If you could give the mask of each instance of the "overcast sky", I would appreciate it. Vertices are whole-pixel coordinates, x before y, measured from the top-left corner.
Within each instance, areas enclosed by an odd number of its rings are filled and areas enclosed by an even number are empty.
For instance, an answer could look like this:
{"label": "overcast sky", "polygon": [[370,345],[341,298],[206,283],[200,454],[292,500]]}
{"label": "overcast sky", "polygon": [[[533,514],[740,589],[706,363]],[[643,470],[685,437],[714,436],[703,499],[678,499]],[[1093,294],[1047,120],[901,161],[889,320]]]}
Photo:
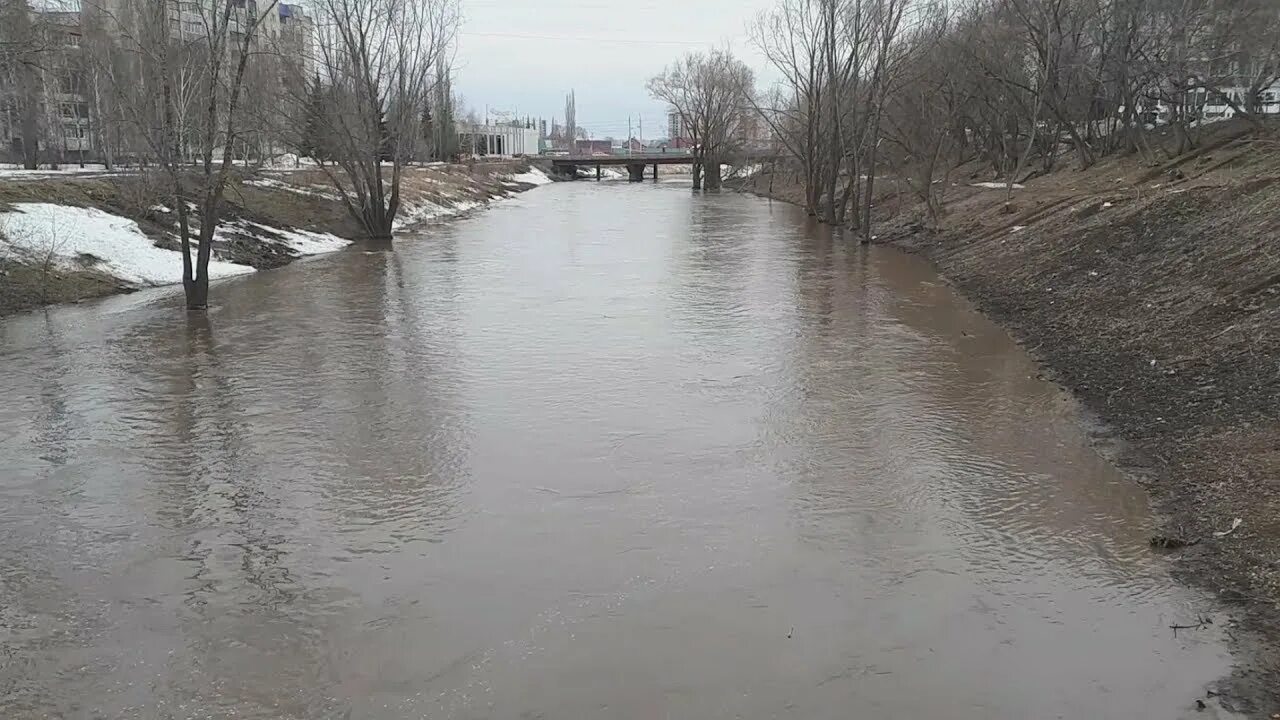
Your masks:
{"label": "overcast sky", "polygon": [[468,105],[483,117],[486,107],[539,117],[562,118],[565,93],[576,90],[578,125],[586,128],[596,137],[626,138],[629,114],[635,126],[643,116],[645,138],[665,136],[665,107],[647,96],[645,81],[685,52],[727,46],[759,72],[761,63],[746,40],[746,25],[760,10],[771,6],[776,0],[461,0],[465,17],[459,44],[456,85]]}

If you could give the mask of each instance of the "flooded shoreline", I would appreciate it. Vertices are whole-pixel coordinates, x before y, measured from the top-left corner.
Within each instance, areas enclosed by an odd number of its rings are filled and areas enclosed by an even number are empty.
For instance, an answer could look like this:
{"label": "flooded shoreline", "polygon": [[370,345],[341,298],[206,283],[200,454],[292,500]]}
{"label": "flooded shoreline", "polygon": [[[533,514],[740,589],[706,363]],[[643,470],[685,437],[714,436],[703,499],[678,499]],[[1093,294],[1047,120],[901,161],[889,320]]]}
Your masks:
{"label": "flooded shoreline", "polygon": [[0,709],[6,716],[425,717],[837,717],[855,708],[878,717],[1186,717],[1231,665],[1218,625],[1175,634],[1168,628],[1217,611],[1208,599],[1175,583],[1146,543],[1154,527],[1145,493],[1092,450],[1073,404],[1003,332],[942,283],[924,261],[887,248],[846,247],[791,209],[736,195],[700,196],[668,186],[578,183],[550,186],[399,244],[394,253],[343,253],[227,284],[206,324],[190,324],[167,297],[123,306],[131,298],[0,321],[5,376],[0,382],[0,545],[6,657],[0,676]]}

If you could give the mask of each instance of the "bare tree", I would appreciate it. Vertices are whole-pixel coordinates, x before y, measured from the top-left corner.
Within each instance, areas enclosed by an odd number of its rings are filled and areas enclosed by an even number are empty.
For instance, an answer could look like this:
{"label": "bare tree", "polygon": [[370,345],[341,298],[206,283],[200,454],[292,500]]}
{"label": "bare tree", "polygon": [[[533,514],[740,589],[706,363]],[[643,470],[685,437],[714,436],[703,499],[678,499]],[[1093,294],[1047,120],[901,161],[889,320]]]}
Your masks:
{"label": "bare tree", "polygon": [[565,135],[568,140],[567,151],[571,154],[576,153],[576,144],[578,128],[576,122],[576,94],[572,89],[566,97],[565,106]]}
{"label": "bare tree", "polygon": [[679,115],[693,142],[694,188],[719,189],[721,180],[720,163],[737,149],[738,139],[736,130],[744,112],[750,112],[745,93],[754,84],[752,71],[729,52],[716,50],[709,53],[690,53],[649,81],[648,90],[653,97],[666,103]]}
{"label": "bare tree", "polygon": [[[241,104],[250,60],[266,18],[276,10],[277,0],[268,0],[255,6],[236,0],[206,0],[178,5],[164,0],[126,0],[114,4],[100,3],[93,8],[111,25],[109,32],[120,39],[120,47],[127,60],[101,68],[128,120],[166,175],[177,218],[183,266],[183,282],[188,310],[202,310],[207,307],[209,288],[208,268],[221,215],[224,194],[245,117]],[[194,169],[187,165],[187,159],[195,160]]]}
{"label": "bare tree", "polygon": [[45,68],[48,58],[47,36],[39,27],[38,18],[28,0],[1,0],[0,5],[0,61],[4,75],[5,102],[11,132],[15,138],[21,138],[22,162],[27,169],[34,169],[39,166],[42,141],[46,136],[47,124],[44,116],[45,102]]}
{"label": "bare tree", "polygon": [[[899,42],[908,0],[873,0],[865,11],[867,16],[858,22],[866,27],[866,34],[870,40],[872,55],[868,70],[869,78],[866,91],[866,120],[861,148],[865,149],[866,182],[862,198],[860,223],[863,231],[862,241],[867,244],[871,241],[874,188],[877,169],[877,153],[881,139],[881,121],[887,97],[895,85],[914,49],[927,46],[928,42],[906,43]],[[860,6],[856,15],[861,15],[864,11]],[[856,186],[857,177],[851,179],[851,183]]]}
{"label": "bare tree", "polygon": [[460,20],[459,0],[317,0],[318,22],[317,60],[329,98],[319,120],[325,152],[314,158],[333,183],[350,214],[373,240],[390,241],[399,206],[402,172],[425,142],[421,131],[422,109],[430,100],[437,79],[446,77]]}
{"label": "bare tree", "polygon": [[1182,138],[1178,153],[1190,146],[1208,108],[1252,122],[1256,132],[1273,132],[1275,125],[1262,120],[1280,101],[1280,15],[1273,0],[778,0],[751,25],[751,39],[781,78],[777,86],[762,94],[745,94],[768,123],[804,187],[806,209],[824,221],[858,227],[868,241],[881,152],[917,195],[934,222],[942,221],[941,193],[932,189],[953,164],[981,158],[1005,182],[1009,196],[1035,158],[1044,172],[1052,171],[1066,147],[1084,169],[1108,152],[1146,152],[1148,132],[1166,123]]}
{"label": "bare tree", "polygon": [[940,226],[948,171],[957,160],[957,153],[963,133],[957,122],[968,100],[967,86],[958,78],[962,73],[954,36],[950,34],[949,10],[941,4],[929,7],[902,43],[909,50],[897,83],[886,89],[882,106],[884,138],[900,150],[899,166],[904,180],[924,206],[932,225]]}
{"label": "bare tree", "polygon": [[824,46],[828,38],[824,30],[825,17],[818,2],[811,0],[781,0],[775,9],[762,13],[751,27],[752,41],[782,78],[781,84],[770,92],[767,107],[757,109],[765,119],[778,143],[800,164],[805,190],[805,208],[812,215],[819,215],[825,180],[828,174],[824,168],[830,157],[826,145],[822,107],[828,85],[821,59],[826,53]]}

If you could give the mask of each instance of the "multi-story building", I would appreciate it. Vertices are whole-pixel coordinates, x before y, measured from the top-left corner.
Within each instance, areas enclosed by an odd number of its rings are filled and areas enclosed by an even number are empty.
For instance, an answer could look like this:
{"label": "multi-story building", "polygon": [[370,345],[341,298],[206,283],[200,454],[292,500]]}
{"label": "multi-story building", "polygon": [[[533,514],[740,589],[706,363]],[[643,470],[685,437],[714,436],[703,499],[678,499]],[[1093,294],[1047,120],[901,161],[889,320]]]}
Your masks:
{"label": "multi-story building", "polygon": [[277,44],[278,52],[288,67],[294,72],[302,76],[304,80],[312,75],[315,70],[314,46],[315,42],[315,24],[302,5],[281,3],[278,7],[277,20],[278,27]]}
{"label": "multi-story building", "polygon": [[765,147],[771,142],[771,136],[770,127],[763,117],[753,109],[742,109],[735,120],[734,129],[735,139],[746,149],[756,149]]}
{"label": "multi-story building", "polygon": [[93,160],[96,153],[91,130],[91,105],[85,80],[80,13],[63,11],[32,12],[31,30],[37,36],[34,46],[40,48],[39,62],[14,63],[0,79],[0,143],[5,161],[22,164],[30,151],[39,158],[57,162]]}
{"label": "multi-story building", "polygon": [[678,111],[670,110],[667,115],[668,127],[667,134],[671,143],[677,146],[680,141],[687,141],[691,134],[688,129],[683,117]]}
{"label": "multi-story building", "polygon": [[[31,3],[31,26],[40,37],[32,46],[37,49],[39,62],[11,64],[5,75],[0,75],[0,161],[22,162],[33,148],[40,162],[102,161],[105,119],[96,117],[103,102],[95,102],[94,91],[105,94],[112,92],[105,81],[98,88],[91,82],[90,63],[96,60],[85,52],[85,37],[103,37],[106,43],[125,46],[144,36],[141,19],[145,11],[163,9],[170,39],[178,47],[197,45],[208,38],[219,0],[168,0],[158,8],[152,0],[79,0],[75,10],[49,10],[57,4]],[[234,0],[227,30],[229,52],[240,45],[252,22],[262,20],[255,36],[255,46],[262,49],[254,62],[279,63],[278,67],[264,67],[257,82],[281,82],[300,88],[314,72],[315,24],[301,5],[286,3],[268,7],[263,0]],[[271,154],[274,142],[256,129],[245,135],[259,135],[260,151]],[[126,154],[145,151],[141,148],[118,148]],[[23,135],[34,135],[29,142]]]}

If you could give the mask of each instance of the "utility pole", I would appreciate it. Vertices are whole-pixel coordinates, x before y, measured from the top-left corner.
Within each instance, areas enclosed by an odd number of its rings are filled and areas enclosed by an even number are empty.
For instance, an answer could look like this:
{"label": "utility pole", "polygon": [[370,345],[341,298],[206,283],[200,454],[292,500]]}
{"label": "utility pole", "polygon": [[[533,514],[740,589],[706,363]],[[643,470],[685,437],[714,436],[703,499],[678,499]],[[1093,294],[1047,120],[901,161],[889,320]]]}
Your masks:
{"label": "utility pole", "polygon": [[631,145],[632,135],[632,127],[631,116],[628,116],[628,136],[626,141],[627,149],[627,155],[630,156],[632,155]]}

